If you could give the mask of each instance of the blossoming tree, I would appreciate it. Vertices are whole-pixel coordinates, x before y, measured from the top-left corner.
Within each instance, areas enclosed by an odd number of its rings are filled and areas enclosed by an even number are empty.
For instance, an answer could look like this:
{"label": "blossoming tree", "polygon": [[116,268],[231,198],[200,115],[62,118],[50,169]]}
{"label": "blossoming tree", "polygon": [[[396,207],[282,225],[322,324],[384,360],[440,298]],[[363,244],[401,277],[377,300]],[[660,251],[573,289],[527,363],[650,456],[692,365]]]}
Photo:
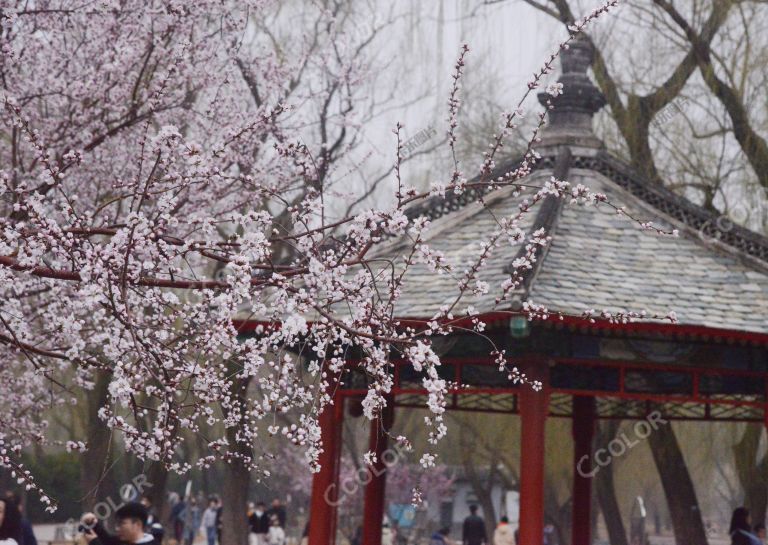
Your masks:
{"label": "blossoming tree", "polygon": [[[337,161],[357,143],[356,87],[367,69],[359,56],[361,44],[338,30],[339,12],[318,8],[314,31],[283,48],[267,48],[271,35],[260,22],[275,6],[268,0],[190,2],[121,0],[75,3],[50,0],[22,2],[0,2],[1,81],[0,148],[0,339],[3,418],[0,422],[0,463],[31,489],[35,478],[18,463],[19,452],[32,441],[45,442],[44,412],[105,380],[106,396],[97,413],[102,423],[122,436],[127,452],[181,473],[222,460],[248,471],[259,470],[265,454],[252,450],[265,436],[276,436],[299,449],[307,466],[316,471],[321,444],[317,417],[328,405],[350,350],[357,350],[370,384],[363,411],[371,420],[382,410],[391,384],[390,357],[396,352],[423,373],[432,416],[426,421],[433,444],[447,433],[442,417],[447,383],[438,376],[439,359],[429,339],[449,332],[460,311],[471,317],[474,330],[483,331],[483,321],[461,305],[464,295],[495,289],[501,307],[549,236],[543,230],[526,234],[519,221],[548,195],[611,206],[605,197],[554,179],[540,188],[517,188],[528,193],[516,216],[500,218],[475,261],[460,271],[430,248],[425,237],[431,222],[413,211],[416,203],[478,188],[484,191],[518,182],[536,162],[535,134],[519,169],[494,178],[495,158],[523,112],[505,113],[474,178],[457,163],[425,192],[411,186],[399,175],[403,148],[400,124],[394,129],[392,187],[383,205],[347,216],[333,215],[340,186],[352,175],[339,169]],[[455,301],[438,309],[422,328],[401,328],[394,311],[408,267],[429,264],[434,274],[452,273],[456,279]],[[527,248],[502,286],[488,286],[477,278],[490,255],[510,244]],[[454,150],[465,48],[456,64],[448,106],[447,145]],[[376,257],[377,245],[394,236],[406,241],[402,257],[389,273]],[[177,452],[190,433],[205,436],[208,452],[196,460],[181,459]],[[235,318],[257,320],[263,325],[247,341],[239,338]],[[527,94],[543,85],[557,55],[552,55],[530,82]],[[572,27],[573,34],[617,3],[610,0]],[[497,353],[500,370],[537,388]],[[528,306],[531,318],[547,316],[546,308]],[[88,450],[92,445],[69,440],[70,450]],[[422,464],[433,465],[434,453],[423,453]],[[53,509],[56,503],[41,491],[42,500]],[[551,84],[547,89],[555,97],[562,87]]]}

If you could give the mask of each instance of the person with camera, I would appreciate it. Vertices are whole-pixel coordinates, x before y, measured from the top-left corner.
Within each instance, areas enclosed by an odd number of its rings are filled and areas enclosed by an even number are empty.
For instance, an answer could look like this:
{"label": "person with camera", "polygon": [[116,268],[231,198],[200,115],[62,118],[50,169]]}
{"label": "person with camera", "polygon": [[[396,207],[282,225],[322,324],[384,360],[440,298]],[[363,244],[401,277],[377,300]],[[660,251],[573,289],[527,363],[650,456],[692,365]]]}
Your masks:
{"label": "person with camera", "polygon": [[115,511],[115,527],[116,531],[114,535],[108,532],[93,513],[85,513],[81,518],[81,525],[80,529],[89,545],[162,545],[152,534],[147,532],[148,509],[139,502],[129,502]]}

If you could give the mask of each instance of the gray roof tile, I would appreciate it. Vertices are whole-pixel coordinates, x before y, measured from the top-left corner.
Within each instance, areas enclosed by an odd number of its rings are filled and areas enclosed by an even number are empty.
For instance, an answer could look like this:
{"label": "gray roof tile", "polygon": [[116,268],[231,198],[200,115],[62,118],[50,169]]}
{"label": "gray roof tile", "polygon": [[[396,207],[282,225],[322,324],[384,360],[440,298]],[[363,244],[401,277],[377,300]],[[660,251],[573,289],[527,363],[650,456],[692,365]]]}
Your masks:
{"label": "gray roof tile", "polygon": [[[588,309],[631,310],[662,314],[675,310],[681,323],[768,333],[768,264],[716,243],[706,243],[697,233],[666,216],[596,171],[572,170],[568,180],[573,184],[582,183],[592,190],[609,194],[613,203],[625,207],[628,213],[666,229],[679,229],[680,237],[659,236],[619,217],[610,208],[566,204],[563,208],[552,244],[530,291],[529,300],[564,313],[579,314]],[[509,187],[490,194],[485,198],[493,215],[475,202],[433,221],[428,244],[443,253],[454,271],[448,275],[433,274],[423,265],[414,266],[407,272],[405,287],[396,312],[400,316],[429,317],[443,304],[450,304],[457,295],[457,284],[463,270],[479,253],[478,244],[496,229],[495,218],[516,214],[519,200],[511,196]],[[504,239],[478,277],[491,285],[489,294],[466,296],[457,309],[473,305],[481,312],[496,311],[495,300],[507,275],[503,270],[518,250]],[[380,256],[391,256],[402,264],[402,244],[396,241],[381,248]],[[526,182],[538,186],[552,174],[550,170],[539,170],[530,175]],[[529,229],[536,211],[526,216],[521,227]]]}

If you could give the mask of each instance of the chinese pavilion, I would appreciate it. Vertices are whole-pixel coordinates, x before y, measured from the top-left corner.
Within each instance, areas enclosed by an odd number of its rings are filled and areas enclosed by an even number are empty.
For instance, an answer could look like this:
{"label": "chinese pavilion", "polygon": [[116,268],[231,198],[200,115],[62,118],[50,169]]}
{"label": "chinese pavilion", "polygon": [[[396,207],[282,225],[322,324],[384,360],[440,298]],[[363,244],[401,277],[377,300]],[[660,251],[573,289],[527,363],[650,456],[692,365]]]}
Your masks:
{"label": "chinese pavilion", "polygon": [[[578,39],[561,56],[564,94],[556,98],[539,151],[543,156],[524,183],[540,186],[552,176],[604,193],[633,217],[651,221],[667,230],[678,229],[679,237],[658,236],[645,231],[609,209],[564,205],[562,198],[548,197],[527,222],[530,232],[542,227],[554,237],[550,246],[540,249],[535,265],[526,275],[506,312],[496,312],[494,294],[473,296],[468,301],[487,324],[487,334],[515,365],[544,384],[542,392],[512,384],[491,360],[488,342],[476,335],[455,333],[443,341],[441,376],[460,386],[451,392],[448,410],[516,413],[521,419],[520,545],[542,545],[543,531],[545,425],[548,418],[572,418],[574,464],[591,454],[596,419],[642,419],[655,410],[668,420],[768,422],[768,239],[725,221],[658,184],[640,178],[628,165],[608,154],[592,130],[592,117],[606,102],[587,74],[593,55],[590,43]],[[508,186],[483,195],[485,208],[476,202],[481,190],[429,202],[412,212],[432,218],[430,246],[443,252],[449,262],[459,263],[478,253],[476,242],[495,227],[488,208],[498,216],[512,215],[519,203]],[[341,427],[346,399],[358,399],[366,393],[366,378],[351,365],[332,406],[320,416],[324,447],[321,472],[313,478],[309,545],[332,545],[335,541],[335,494],[339,468]],[[407,283],[398,314],[404,319],[424,320],[455,295],[455,281],[416,267],[408,273],[419,279]],[[662,315],[674,309],[679,323],[652,320],[623,324],[572,318],[528,321],[513,314],[528,300],[567,315],[580,315],[585,309],[644,310]],[[419,372],[396,361],[389,411],[380,417],[387,429],[397,408],[425,407],[426,395]],[[363,544],[380,545],[386,472],[377,470],[365,489]],[[591,484],[582,468],[573,475],[573,545],[590,545]],[[509,276],[509,265],[517,256],[498,252],[486,265],[484,280],[497,287]],[[371,426],[371,449],[381,453],[387,446],[377,421]],[[517,168],[519,161],[501,166],[496,176]],[[386,251],[397,260],[398,241],[393,241]]]}

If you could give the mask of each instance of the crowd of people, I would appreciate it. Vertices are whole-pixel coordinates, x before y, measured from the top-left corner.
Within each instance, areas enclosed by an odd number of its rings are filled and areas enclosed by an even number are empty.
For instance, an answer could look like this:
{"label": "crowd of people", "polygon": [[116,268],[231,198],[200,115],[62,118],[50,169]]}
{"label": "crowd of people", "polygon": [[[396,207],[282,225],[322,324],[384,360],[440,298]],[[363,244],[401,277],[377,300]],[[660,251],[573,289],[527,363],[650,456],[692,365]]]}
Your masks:
{"label": "crowd of people", "polygon": [[[86,513],[81,517],[79,529],[88,545],[161,545],[167,543],[164,528],[154,512],[150,498],[145,496],[138,502],[128,502],[114,512],[115,534],[110,533],[94,513]],[[178,545],[192,545],[200,534],[204,535],[208,545],[218,545],[221,539],[222,519],[222,504],[218,496],[209,496],[205,510],[201,511],[199,498],[189,497],[184,499],[171,495],[171,508],[169,520],[173,538]],[[261,501],[247,504],[244,515],[248,523],[249,533],[248,545],[286,545],[285,527],[287,518],[286,507],[276,498],[269,508]],[[32,526],[24,516],[19,498],[10,492],[0,496],[0,545],[38,545]],[[464,520],[461,539],[456,541],[464,545],[518,545],[518,529],[513,529],[506,516],[501,518],[490,539],[486,531],[485,521],[478,514],[478,507],[471,504],[469,516]],[[740,507],[733,511],[729,531],[732,545],[766,545],[766,528],[764,524],[753,525],[748,508]],[[442,528],[431,536],[430,545],[451,545],[455,543],[449,536],[449,528]],[[544,545],[554,545],[553,536],[545,527]],[[383,543],[391,544],[393,535],[386,524]],[[304,532],[305,541],[308,528]]]}
{"label": "crowd of people", "polygon": [[[510,525],[507,517],[502,516],[490,540],[486,528],[485,521],[478,514],[478,509],[477,505],[470,505],[470,514],[463,522],[461,539],[455,541],[450,538],[450,529],[446,527],[439,530],[431,536],[430,545],[453,545],[457,543],[464,545],[518,545],[519,532]],[[761,523],[752,525],[749,509],[741,506],[733,511],[729,532],[731,540],[731,545],[766,545],[766,525]],[[555,545],[554,533],[552,525],[545,525],[543,545]]]}
{"label": "crowd of people", "polygon": [[249,545],[284,545],[286,539],[285,528],[287,513],[285,508],[278,499],[274,499],[271,508],[267,509],[265,504],[262,502],[253,503],[249,504],[247,514],[249,526]]}
{"label": "crowd of people", "polygon": [[[222,501],[216,496],[208,496],[206,509],[201,510],[201,499],[193,496],[182,498],[172,492],[169,496],[169,517],[165,526],[159,518],[149,496],[142,496],[139,501],[124,503],[114,513],[114,533],[109,532],[104,524],[94,513],[88,512],[82,515],[77,529],[88,545],[160,545],[164,544],[192,545],[202,533],[208,545],[217,545],[221,542],[222,520]],[[249,545],[286,545],[285,525],[287,518],[286,507],[276,498],[268,509],[264,502],[249,503],[243,512],[249,527]],[[38,545],[32,526],[22,513],[22,504],[16,495],[10,492],[0,496],[0,545]]]}
{"label": "crowd of people", "polygon": [[[491,540],[488,539],[485,522],[478,514],[478,509],[477,505],[470,505],[470,515],[464,520],[460,545],[518,545],[519,533],[517,529],[513,530],[507,517],[503,516],[496,527]],[[767,545],[766,525],[762,523],[753,525],[749,510],[745,507],[738,507],[733,511],[729,531],[732,545]],[[431,536],[430,545],[454,545],[454,541],[449,537],[450,529],[446,527],[439,530]],[[543,545],[554,545],[554,534],[552,525],[546,525],[544,531]]]}
{"label": "crowd of people", "polygon": [[[153,510],[151,500],[148,496],[143,496],[140,501],[127,503],[114,513],[116,534],[112,537],[93,513],[86,513],[81,518],[81,530],[89,545],[161,545],[164,541],[165,529]],[[208,496],[206,508],[201,509],[202,500],[193,496],[182,498],[173,492],[169,496],[170,512],[168,520],[169,532],[168,536],[178,545],[193,545],[199,535],[204,536],[208,545],[216,545],[221,542],[223,504],[218,496]],[[268,509],[263,502],[248,503],[244,514],[247,520],[249,531],[249,545],[285,545],[286,540],[285,527],[287,516],[285,506],[276,498]],[[23,542],[18,545],[29,545]]]}
{"label": "crowd of people", "polygon": [[[176,541],[179,545],[192,545],[199,534],[204,536],[208,545],[216,545],[220,542],[222,526],[222,503],[219,497],[214,495],[207,498],[207,505],[204,510],[200,508],[200,499],[193,497],[182,499],[177,496],[171,495],[170,501],[171,505],[170,520]],[[274,499],[269,509],[264,502],[249,502],[245,510],[249,531],[249,545],[284,545],[286,541],[285,527],[287,516],[286,508],[279,499]]]}
{"label": "crowd of people", "polygon": [[[461,543],[463,545],[517,545],[519,535],[517,529],[513,530],[507,516],[502,516],[493,533],[492,540],[489,540],[484,519],[478,513],[478,505],[469,505],[470,515],[463,521]],[[430,545],[453,545],[454,541],[450,537],[450,528],[443,527],[431,536]],[[550,537],[551,532],[546,528],[545,533],[544,545],[555,545]]]}

